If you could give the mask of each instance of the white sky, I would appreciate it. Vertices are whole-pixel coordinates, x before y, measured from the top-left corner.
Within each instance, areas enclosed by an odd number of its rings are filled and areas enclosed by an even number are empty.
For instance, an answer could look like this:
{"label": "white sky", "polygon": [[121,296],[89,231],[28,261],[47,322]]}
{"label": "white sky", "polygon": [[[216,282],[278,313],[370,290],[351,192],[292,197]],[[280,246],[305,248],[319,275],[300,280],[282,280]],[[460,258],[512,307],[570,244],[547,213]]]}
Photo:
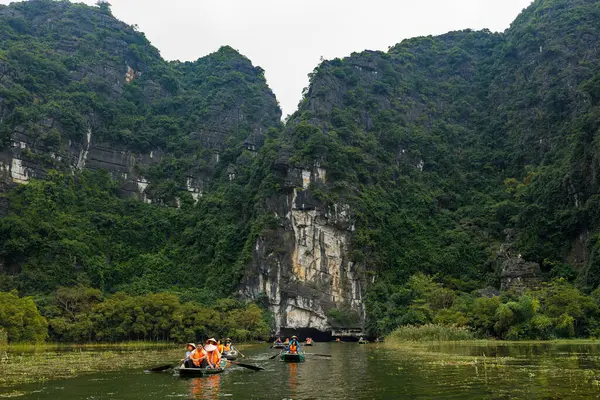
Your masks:
{"label": "white sky", "polygon": [[[530,4],[530,0],[284,0],[111,0],[113,15],[130,24],[137,24],[165,59],[194,60],[215,51],[222,45],[230,45],[265,70],[268,83],[281,103],[284,115],[295,112],[303,89],[308,83],[307,75],[318,65],[321,56],[327,59],[346,56],[365,49],[383,50],[407,38],[470,28],[504,31],[523,9]],[[97,0],[83,0],[90,5]],[[0,0],[6,5],[11,0]]]}

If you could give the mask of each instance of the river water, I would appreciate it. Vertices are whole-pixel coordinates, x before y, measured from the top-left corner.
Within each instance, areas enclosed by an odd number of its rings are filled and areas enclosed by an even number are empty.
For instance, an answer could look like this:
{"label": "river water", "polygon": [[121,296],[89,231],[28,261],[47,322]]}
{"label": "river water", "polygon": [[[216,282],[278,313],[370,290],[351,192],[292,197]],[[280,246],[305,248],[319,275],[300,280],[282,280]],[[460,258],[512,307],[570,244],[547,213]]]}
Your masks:
{"label": "river water", "polygon": [[[61,400],[87,399],[91,400],[216,399],[399,399],[581,399],[600,398],[599,346],[592,343],[572,344],[529,343],[515,344],[453,344],[410,346],[391,346],[386,344],[318,343],[313,347],[306,347],[307,361],[299,364],[288,364],[267,358],[276,353],[265,345],[257,345],[243,349],[247,357],[244,361],[265,367],[265,371],[255,372],[236,366],[219,375],[201,378],[179,378],[171,372],[150,373],[134,369],[86,375],[71,379],[22,386],[20,399]],[[314,353],[329,354],[331,358],[319,356]]]}

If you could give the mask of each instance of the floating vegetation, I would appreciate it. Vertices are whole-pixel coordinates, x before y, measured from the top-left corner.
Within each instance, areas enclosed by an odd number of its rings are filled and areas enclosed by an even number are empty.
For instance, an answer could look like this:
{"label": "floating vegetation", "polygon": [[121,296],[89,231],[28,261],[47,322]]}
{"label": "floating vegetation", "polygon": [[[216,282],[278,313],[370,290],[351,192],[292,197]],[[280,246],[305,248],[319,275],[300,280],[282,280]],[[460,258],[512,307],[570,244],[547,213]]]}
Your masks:
{"label": "floating vegetation", "polygon": [[[79,346],[58,347],[45,345],[41,348],[21,345],[4,348],[7,354],[0,365],[0,390],[22,384],[69,378],[88,373],[114,371],[129,368],[144,368],[178,359],[181,355],[181,349],[177,346],[170,346],[140,343],[125,345]],[[15,397],[17,392],[7,392],[0,395],[4,397],[10,396]]]}

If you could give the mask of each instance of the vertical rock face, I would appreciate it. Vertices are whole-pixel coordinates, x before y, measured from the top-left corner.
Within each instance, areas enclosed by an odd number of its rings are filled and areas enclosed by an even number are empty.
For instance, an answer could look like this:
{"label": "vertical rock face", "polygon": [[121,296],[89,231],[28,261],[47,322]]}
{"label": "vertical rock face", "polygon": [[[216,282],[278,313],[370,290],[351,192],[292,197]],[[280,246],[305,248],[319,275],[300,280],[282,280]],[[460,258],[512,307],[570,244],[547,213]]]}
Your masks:
{"label": "vertical rock face", "polygon": [[538,288],[541,282],[541,270],[539,264],[534,262],[530,262],[518,257],[511,258],[507,258],[502,265],[501,284],[501,291],[515,290],[518,294],[528,289],[534,289]]}
{"label": "vertical rock face", "polygon": [[[6,149],[0,152],[0,180],[5,184],[26,184],[31,179],[42,179],[46,177],[48,169],[66,170],[103,169],[109,171],[114,179],[121,182],[120,194],[124,197],[138,198],[147,202],[151,202],[151,194],[146,191],[150,182],[139,172],[144,169],[160,163],[166,154],[159,149],[146,153],[131,151],[124,146],[113,143],[97,142],[92,131],[89,127],[81,142],[73,141],[63,141],[55,150],[42,142],[22,126],[17,126],[11,137],[11,145]],[[193,175],[186,180],[186,186],[179,189],[189,192],[196,201],[202,194],[204,182],[201,176]],[[49,119],[44,122],[45,127],[49,130],[60,127],[56,121]]]}
{"label": "vertical rock face", "polygon": [[351,310],[363,318],[364,314],[362,300],[364,285],[356,266],[348,259],[350,240],[353,225],[348,205],[338,204],[328,207],[315,197],[312,188],[324,184],[327,172],[318,165],[310,169],[288,167],[284,174],[288,193],[268,202],[267,207],[277,220],[279,228],[264,232],[256,241],[251,265],[242,285],[244,294],[249,297],[266,299],[274,314],[277,332],[287,329],[310,328],[325,332],[331,331],[331,326],[327,314],[329,310],[342,308]]}

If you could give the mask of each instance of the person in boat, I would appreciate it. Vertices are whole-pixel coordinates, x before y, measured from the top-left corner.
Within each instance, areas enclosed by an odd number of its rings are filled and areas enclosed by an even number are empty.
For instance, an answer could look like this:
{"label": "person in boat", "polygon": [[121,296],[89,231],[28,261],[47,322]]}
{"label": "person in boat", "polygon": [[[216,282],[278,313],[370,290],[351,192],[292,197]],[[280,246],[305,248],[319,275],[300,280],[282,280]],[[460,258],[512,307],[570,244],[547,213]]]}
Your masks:
{"label": "person in boat", "polygon": [[224,349],[224,353],[227,354],[235,350],[233,346],[232,341],[230,338],[226,338],[225,341]]}
{"label": "person in boat", "polygon": [[208,357],[207,353],[204,349],[202,343],[198,343],[195,348],[190,355],[189,359],[184,362],[184,366],[187,368],[206,368],[208,364]]}
{"label": "person in boat", "polygon": [[311,337],[307,337],[305,340],[306,344],[308,345],[312,344],[313,341]]}
{"label": "person in boat", "polygon": [[283,343],[280,337],[277,337],[275,341],[276,346],[277,345],[279,345],[283,344]]}
{"label": "person in boat", "polygon": [[341,340],[338,336],[338,338],[336,338],[336,342],[339,342],[337,343],[341,342]]}
{"label": "person in boat", "polygon": [[359,338],[359,342],[364,342],[364,338],[362,336]]}
{"label": "person in boat", "polygon": [[207,340],[204,349],[207,355],[207,364],[208,364],[207,368],[220,368],[221,358],[221,354],[218,349],[218,343],[213,337]]}
{"label": "person in boat", "polygon": [[217,345],[219,353],[222,354],[225,350],[225,346],[222,342],[222,340],[219,340]]}
{"label": "person in boat", "polygon": [[286,349],[286,352],[292,354],[296,354],[300,352],[300,347],[297,336],[292,336]]}
{"label": "person in boat", "polygon": [[192,343],[188,343],[186,346],[186,350],[185,357],[184,361],[185,361],[189,360],[190,357],[193,352],[196,348],[196,345]]}
{"label": "person in boat", "polygon": [[283,343],[284,345],[288,346],[289,344],[289,340],[287,337]]}

